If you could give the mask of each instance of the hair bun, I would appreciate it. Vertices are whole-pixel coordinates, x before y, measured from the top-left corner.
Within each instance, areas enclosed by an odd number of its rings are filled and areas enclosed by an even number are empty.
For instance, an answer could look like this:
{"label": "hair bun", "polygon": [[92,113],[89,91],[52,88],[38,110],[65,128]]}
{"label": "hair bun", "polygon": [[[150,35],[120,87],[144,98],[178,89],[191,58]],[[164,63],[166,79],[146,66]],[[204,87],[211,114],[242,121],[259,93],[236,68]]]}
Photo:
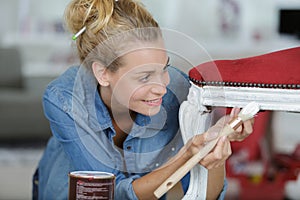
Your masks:
{"label": "hair bun", "polygon": [[97,33],[101,29],[108,23],[113,13],[115,0],[72,0],[67,7],[65,11],[65,19],[66,25],[70,32],[77,33],[82,27],[87,26],[88,30],[92,31],[93,33]]}

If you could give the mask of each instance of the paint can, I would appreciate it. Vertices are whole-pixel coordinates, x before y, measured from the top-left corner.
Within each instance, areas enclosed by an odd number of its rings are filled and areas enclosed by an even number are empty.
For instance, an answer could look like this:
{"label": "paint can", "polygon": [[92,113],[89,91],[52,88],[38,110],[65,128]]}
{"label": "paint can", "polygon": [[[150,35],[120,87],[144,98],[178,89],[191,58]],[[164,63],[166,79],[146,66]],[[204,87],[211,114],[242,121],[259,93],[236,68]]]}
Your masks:
{"label": "paint can", "polygon": [[114,198],[115,177],[114,174],[105,172],[97,171],[74,171],[69,173],[69,200],[91,199],[96,200],[113,200]]}

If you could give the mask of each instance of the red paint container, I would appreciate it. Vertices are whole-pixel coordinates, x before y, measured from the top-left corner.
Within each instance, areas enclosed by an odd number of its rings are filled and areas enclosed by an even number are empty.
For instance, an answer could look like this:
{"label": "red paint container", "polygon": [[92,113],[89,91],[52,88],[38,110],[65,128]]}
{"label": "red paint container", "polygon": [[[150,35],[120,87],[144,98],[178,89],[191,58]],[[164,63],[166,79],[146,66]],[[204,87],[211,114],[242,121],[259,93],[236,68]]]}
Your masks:
{"label": "red paint container", "polygon": [[105,172],[95,171],[75,171],[69,173],[69,200],[93,199],[94,200],[113,200],[114,198],[115,177],[114,174],[109,173]]}

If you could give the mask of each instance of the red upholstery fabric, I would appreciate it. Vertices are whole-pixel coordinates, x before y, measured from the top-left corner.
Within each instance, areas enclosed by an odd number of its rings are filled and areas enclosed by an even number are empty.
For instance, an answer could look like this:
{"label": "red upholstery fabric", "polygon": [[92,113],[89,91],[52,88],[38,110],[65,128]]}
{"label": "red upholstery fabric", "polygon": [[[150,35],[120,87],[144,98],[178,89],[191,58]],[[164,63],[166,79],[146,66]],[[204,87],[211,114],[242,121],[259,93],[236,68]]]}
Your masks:
{"label": "red upholstery fabric", "polygon": [[207,82],[214,81],[248,83],[278,84],[289,84],[300,85],[300,47],[295,47],[297,48],[292,48],[252,57],[240,59],[232,60],[217,60],[204,63],[197,66],[190,70],[189,75],[192,81],[194,80]]}

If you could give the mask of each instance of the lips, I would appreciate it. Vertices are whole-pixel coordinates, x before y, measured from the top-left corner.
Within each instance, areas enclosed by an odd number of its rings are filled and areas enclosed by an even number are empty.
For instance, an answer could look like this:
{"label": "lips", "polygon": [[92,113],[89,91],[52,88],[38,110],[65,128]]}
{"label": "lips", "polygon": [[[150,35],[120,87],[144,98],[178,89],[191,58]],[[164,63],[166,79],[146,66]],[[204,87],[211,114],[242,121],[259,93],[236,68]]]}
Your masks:
{"label": "lips", "polygon": [[162,98],[156,98],[158,99],[148,100],[144,100],[145,103],[150,106],[160,106],[162,102]]}

